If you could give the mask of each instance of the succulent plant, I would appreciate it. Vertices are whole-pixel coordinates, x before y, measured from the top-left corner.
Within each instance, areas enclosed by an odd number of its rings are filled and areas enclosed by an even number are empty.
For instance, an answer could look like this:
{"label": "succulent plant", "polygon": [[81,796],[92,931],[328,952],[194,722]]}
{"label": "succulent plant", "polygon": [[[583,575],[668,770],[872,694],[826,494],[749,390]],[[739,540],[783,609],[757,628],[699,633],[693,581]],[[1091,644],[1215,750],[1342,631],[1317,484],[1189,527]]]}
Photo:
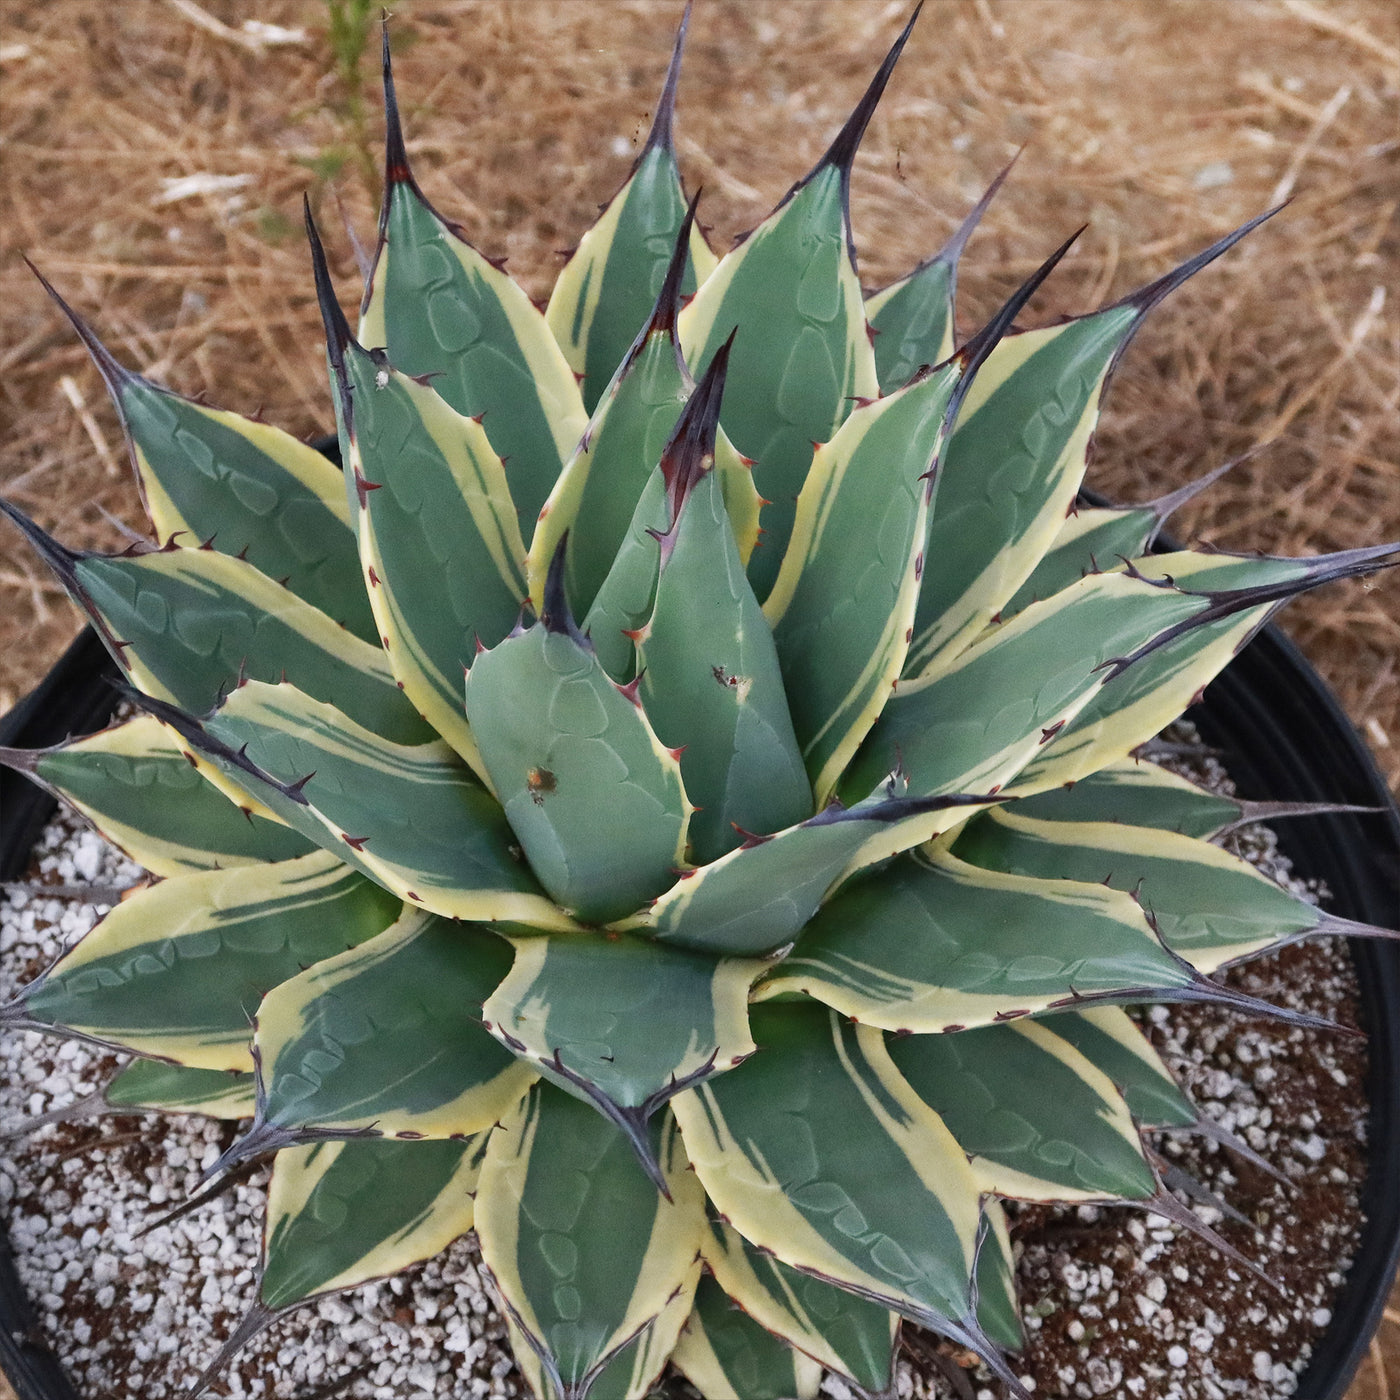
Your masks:
{"label": "succulent plant", "polygon": [[862,294],[851,240],[848,179],[861,137],[910,31],[906,28],[828,152],[751,234],[716,260],[683,194],[670,133],[685,21],[652,131],[628,179],[566,264],[545,312],[424,198],[409,169],[386,51],[387,195],[357,332],[342,314],[308,213],[344,469],[276,428],[187,400],[121,367],[66,305],[117,401],[156,540],[114,556],[70,551],[5,506],[106,640],[143,712],[96,735],[3,758],[66,800],[155,877],[0,1010],[3,1024],[75,1036],[133,1053],[103,1104],[251,1119],[204,1193],[272,1156],[258,1302],[198,1386],[283,1310],[428,1258],[473,1226],[530,1384],[559,1400],[644,1395],[669,1359],[708,1397],[812,1396],[823,1367],[874,1393],[888,1390],[901,1318],[976,1350],[1014,1395],[1025,1395],[1003,1355],[1021,1340],[1007,1223],[998,1199],[1137,1202],[1211,1234],[1164,1188],[1147,1130],[1211,1130],[1122,1008],[1145,1000],[1270,1009],[1209,979],[1220,968],[1315,933],[1377,934],[1302,903],[1208,839],[1235,824],[1291,810],[1218,797],[1143,760],[1145,747],[1285,599],[1380,566],[1395,547],[1300,559],[1150,550],[1165,515],[1204,482],[1148,505],[1093,509],[1078,500],[1089,443],[1112,368],[1153,305],[1268,215],[1114,305],[1038,330],[1012,324],[1068,242],[962,348],[954,349],[954,272],[985,199],[944,249],[882,292]]}

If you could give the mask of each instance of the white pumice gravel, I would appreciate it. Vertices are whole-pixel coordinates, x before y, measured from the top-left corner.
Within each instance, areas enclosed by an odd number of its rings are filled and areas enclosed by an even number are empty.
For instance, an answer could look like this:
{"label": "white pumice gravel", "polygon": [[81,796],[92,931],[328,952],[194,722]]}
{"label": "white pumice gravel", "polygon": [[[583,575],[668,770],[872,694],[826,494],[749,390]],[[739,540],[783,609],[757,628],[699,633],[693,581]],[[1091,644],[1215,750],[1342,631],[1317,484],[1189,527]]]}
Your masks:
{"label": "white pumice gravel", "polygon": [[[143,1226],[193,1193],[200,1172],[218,1157],[229,1130],[208,1118],[148,1116],[102,1118],[42,1129],[30,1138],[0,1143],[0,1202],[20,1278],[39,1316],[38,1323],[83,1396],[99,1400],[173,1400],[186,1390],[253,1299],[265,1196],[265,1170],[193,1214],[141,1237]],[[481,1276],[474,1240],[468,1237],[415,1271],[298,1309],[259,1340],[213,1392],[237,1400],[307,1400],[343,1376],[358,1376],[336,1394],[361,1400],[512,1400],[522,1394],[500,1320]],[[100,1090],[118,1061],[86,1045],[25,1032],[0,1037],[0,1125],[69,1105]],[[48,964],[94,924],[109,906],[10,889],[0,904],[0,987],[5,994]],[[142,877],[139,869],[71,817],[60,815],[48,826],[36,850],[42,884],[125,888]]]}
{"label": "white pumice gravel", "polygon": [[[267,1174],[261,1172],[198,1211],[142,1237],[148,1221],[185,1199],[231,1137],[230,1127],[200,1117],[105,1117],[45,1128],[28,1138],[0,1142],[0,1204],[21,1280],[38,1311],[40,1327],[84,1396],[104,1400],[174,1400],[189,1386],[253,1299]],[[1018,1254],[1025,1323],[1030,1342],[1057,1330],[1070,1354],[1050,1379],[1023,1376],[1033,1394],[1064,1397],[1130,1396],[1144,1400],[1278,1400],[1291,1394],[1309,1351],[1294,1329],[1325,1327],[1359,1227],[1353,1187],[1350,1218],[1325,1243],[1331,1266],[1316,1289],[1284,1301],[1225,1264],[1233,1296],[1221,1312],[1173,1306],[1202,1256],[1177,1225],[1139,1212],[1062,1207]],[[511,1361],[503,1325],[490,1299],[472,1237],[412,1271],[299,1309],[254,1344],[211,1393],[235,1400],[315,1400],[333,1395],[360,1400],[502,1400],[527,1394]],[[1331,1061],[1328,1038],[1193,1009],[1188,1016],[1157,1006],[1144,1014],[1154,1040],[1205,1110],[1296,1180],[1330,1176],[1332,1147],[1311,1120],[1275,1121],[1269,1091],[1292,1055],[1320,1056],[1339,1085],[1349,1074]],[[32,976],[95,923],[108,906],[74,899],[68,886],[125,889],[142,873],[73,818],[60,814],[47,828],[35,852],[42,885],[64,889],[64,898],[12,887],[0,902],[0,997]],[[119,1061],[86,1045],[25,1033],[0,1036],[0,1125],[68,1105],[99,1091]],[[1228,1154],[1197,1138],[1165,1138],[1166,1155],[1228,1200],[1240,1166]],[[896,1381],[899,1400],[999,1400],[983,1372],[972,1370],[958,1391],[904,1357]],[[1245,1298],[1245,1312],[1270,1338],[1225,1379],[1215,1359]],[[1232,1239],[1254,1259],[1286,1248],[1283,1227],[1297,1204],[1278,1186],[1259,1241],[1232,1227]],[[1271,832],[1257,827],[1233,839],[1237,851],[1297,889]],[[1330,951],[1328,986],[1309,988],[1309,1005],[1325,1011],[1350,992],[1350,961],[1341,947]],[[1096,1231],[1113,1240],[1110,1262],[1070,1254],[1076,1235]],[[1249,971],[1248,991],[1278,997],[1267,959]],[[825,1400],[855,1400],[849,1386],[831,1376],[821,1386]],[[1222,789],[1229,782],[1215,764],[1203,776]],[[1115,1355],[1103,1355],[1102,1340],[1118,1332]],[[1201,1220],[1219,1225],[1219,1212],[1197,1206]]]}

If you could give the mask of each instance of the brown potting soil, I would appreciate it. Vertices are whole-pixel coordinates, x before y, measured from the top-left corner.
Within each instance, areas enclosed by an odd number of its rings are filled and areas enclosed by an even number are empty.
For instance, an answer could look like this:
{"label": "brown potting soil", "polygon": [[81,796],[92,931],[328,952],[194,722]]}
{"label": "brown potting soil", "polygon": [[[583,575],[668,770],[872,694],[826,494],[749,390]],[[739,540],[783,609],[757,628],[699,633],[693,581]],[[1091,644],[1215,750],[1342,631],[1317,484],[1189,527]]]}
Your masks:
{"label": "brown potting soil", "polygon": [[[1260,444],[1268,444],[1171,523],[1177,535],[1292,554],[1400,539],[1400,319],[1396,213],[1400,206],[1400,12],[1383,0],[933,0],[924,14],[858,159],[852,198],[863,280],[877,287],[938,246],[1009,156],[1027,149],[967,253],[959,320],[967,331],[1070,230],[1090,224],[1074,253],[1036,299],[1028,323],[1086,310],[1133,289],[1280,198],[1290,207],[1156,311],[1121,367],[1097,441],[1089,484],[1125,500],[1151,497]],[[99,329],[120,359],[175,388],[312,435],[330,424],[319,324],[297,217],[307,190],[332,241],[344,305],[357,300],[359,282],[338,205],[365,242],[373,235],[372,191],[358,151],[379,134],[372,51],[362,61],[368,115],[362,134],[353,93],[331,62],[323,7],[309,0],[124,0],[10,0],[0,41],[0,306],[0,490],[71,546],[118,548],[124,524],[142,529],[118,427],[95,372],[18,257],[26,252]],[[542,298],[560,260],[623,177],[647,124],[680,5],[669,0],[404,0],[394,19],[410,152],[427,193]],[[680,96],[678,152],[717,249],[758,220],[821,153],[909,8],[902,0],[698,0]],[[1301,599],[1284,617],[1400,787],[1400,576]],[[33,685],[73,634],[78,620],[58,587],[9,530],[0,539],[0,711]],[[1400,1322],[1388,1322],[1355,1400],[1400,1396]]]}

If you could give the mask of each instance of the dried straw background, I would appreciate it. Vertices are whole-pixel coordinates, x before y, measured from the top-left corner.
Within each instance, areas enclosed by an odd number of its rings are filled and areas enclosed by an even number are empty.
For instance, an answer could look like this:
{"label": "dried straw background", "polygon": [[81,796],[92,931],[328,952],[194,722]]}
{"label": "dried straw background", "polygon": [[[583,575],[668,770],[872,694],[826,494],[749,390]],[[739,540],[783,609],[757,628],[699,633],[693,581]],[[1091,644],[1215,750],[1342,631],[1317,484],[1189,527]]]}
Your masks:
{"label": "dried straw background", "polygon": [[[1087,310],[1142,283],[1281,197],[1290,208],[1156,312],[1122,366],[1097,443],[1090,483],[1124,500],[1154,496],[1260,443],[1270,444],[1174,521],[1176,533],[1229,547],[1303,553],[1400,539],[1400,300],[1396,216],[1400,201],[1400,11],[1375,0],[930,0],[857,164],[853,210],[866,285],[881,285],[940,244],[998,168],[1023,144],[1028,150],[970,248],[962,279],[962,323],[969,330],[1060,238],[1085,221],[1089,232],[1034,304],[1031,320]],[[322,7],[311,0],[10,0],[0,47],[0,307],[0,489],[71,545],[117,546],[116,517],[140,529],[120,434],[97,375],[19,260],[26,251],[98,327],[121,359],[173,387],[313,435],[330,423],[316,309],[296,219],[303,189],[318,202],[351,306],[358,280],[332,192],[305,164],[346,139],[342,89],[331,72]],[[559,260],[624,176],[667,59],[677,0],[404,0],[396,18],[409,146],[427,192],[542,298]],[[821,152],[908,10],[902,0],[699,0],[680,97],[680,154],[718,248],[756,221]],[[1336,689],[1400,791],[1400,575],[1346,585],[1293,605],[1286,624]],[[0,711],[37,682],[79,624],[57,588],[7,528],[0,536]],[[1400,1310],[1388,1325],[1389,1385],[1378,1350],[1355,1400],[1400,1398]],[[362,238],[373,231],[370,195],[352,162],[333,186]],[[247,18],[306,31],[302,42],[260,45],[239,28]],[[199,174],[246,177],[240,188],[180,197],[175,180]]]}

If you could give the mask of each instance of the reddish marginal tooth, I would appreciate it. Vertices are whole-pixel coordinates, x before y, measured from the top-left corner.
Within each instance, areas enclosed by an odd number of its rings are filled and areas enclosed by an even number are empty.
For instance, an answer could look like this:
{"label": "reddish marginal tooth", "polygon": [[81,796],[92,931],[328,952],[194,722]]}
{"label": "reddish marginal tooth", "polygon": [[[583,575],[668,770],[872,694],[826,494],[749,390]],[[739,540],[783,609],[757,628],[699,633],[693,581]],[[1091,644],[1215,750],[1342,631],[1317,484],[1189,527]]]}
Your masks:
{"label": "reddish marginal tooth", "polygon": [[967,1026],[960,1024],[948,1024],[942,1028],[942,1033],[957,1033],[965,1030]]}
{"label": "reddish marginal tooth", "polygon": [[639,690],[643,676],[639,675],[631,681],[617,687],[620,693],[633,704],[640,707]]}
{"label": "reddish marginal tooth", "polygon": [[637,629],[622,629],[622,634],[627,637],[635,643],[645,639],[646,630],[644,627]]}
{"label": "reddish marginal tooth", "polygon": [[[668,751],[673,760],[679,762],[688,745],[682,745],[677,747],[671,748]],[[701,810],[698,806],[695,810]]]}
{"label": "reddish marginal tooth", "polygon": [[915,565],[915,580],[921,580],[924,567],[924,556],[921,550],[916,558]]}
{"label": "reddish marginal tooth", "polygon": [[906,644],[912,642],[913,630],[912,626],[906,629],[904,639]]}
{"label": "reddish marginal tooth", "polygon": [[1052,739],[1064,728],[1065,720],[1060,720],[1052,725],[1041,730],[1041,737],[1038,744],[1042,745],[1048,742]]}
{"label": "reddish marginal tooth", "polygon": [[382,488],[382,483],[369,482],[357,467],[355,471],[354,479],[359,505],[363,510],[367,505],[368,493]]}
{"label": "reddish marginal tooth", "polygon": [[380,579],[372,565],[367,568],[367,577],[369,582],[372,587],[377,587],[380,583]]}
{"label": "reddish marginal tooth", "polygon": [[352,837],[347,834],[342,832],[341,837],[350,846],[357,851],[363,850],[369,838],[367,837]]}
{"label": "reddish marginal tooth", "polygon": [[408,889],[405,893],[408,898],[416,902],[422,902],[421,897],[417,892]]}

